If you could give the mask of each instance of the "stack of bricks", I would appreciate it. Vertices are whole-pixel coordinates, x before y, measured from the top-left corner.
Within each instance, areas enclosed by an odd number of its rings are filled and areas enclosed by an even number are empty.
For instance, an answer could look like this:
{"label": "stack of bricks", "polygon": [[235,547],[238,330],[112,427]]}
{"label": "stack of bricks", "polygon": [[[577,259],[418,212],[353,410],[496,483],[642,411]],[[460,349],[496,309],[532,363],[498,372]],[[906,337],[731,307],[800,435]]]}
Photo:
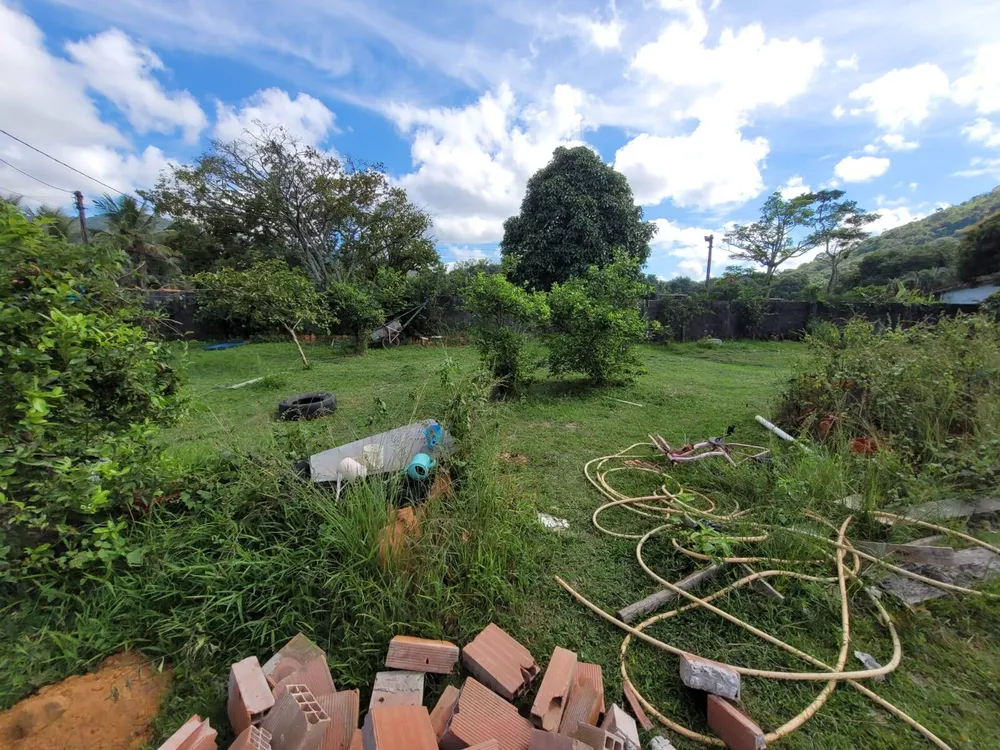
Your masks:
{"label": "stack of bricks", "polygon": [[[235,739],[228,750],[640,750],[636,721],[615,704],[606,710],[601,666],[579,662],[575,653],[557,646],[543,675],[530,651],[492,623],[462,649],[448,642],[397,635],[389,644],[384,670],[376,675],[364,722],[359,726],[359,691],[336,689],[323,649],[300,633],[262,665],[254,655],[232,665],[229,676],[227,710]],[[216,730],[194,715],[159,750],[218,750]],[[470,675],[459,685],[446,685],[431,711],[423,705],[426,675],[451,675],[460,661]],[[537,679],[537,691],[525,718],[513,703],[525,698]]]}

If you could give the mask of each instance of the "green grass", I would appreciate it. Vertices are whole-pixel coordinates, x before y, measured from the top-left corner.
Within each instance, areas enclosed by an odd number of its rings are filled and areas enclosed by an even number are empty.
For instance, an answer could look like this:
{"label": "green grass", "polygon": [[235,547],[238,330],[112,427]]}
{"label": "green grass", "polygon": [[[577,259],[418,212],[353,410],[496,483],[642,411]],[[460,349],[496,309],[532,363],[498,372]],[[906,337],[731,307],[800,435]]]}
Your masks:
{"label": "green grass", "polygon": [[[194,489],[186,507],[164,507],[133,525],[132,541],[147,551],[145,564],[92,585],[79,597],[53,591],[1,626],[14,648],[0,671],[0,693],[11,698],[47,680],[84,668],[115,648],[131,644],[180,666],[177,687],[160,724],[164,730],[196,711],[221,719],[226,662],[251,652],[266,658],[272,646],[303,628],[328,649],[337,686],[367,686],[392,633],[410,631],[464,640],[492,618],[523,642],[543,665],[555,644],[576,650],[582,660],[603,664],[608,701],[621,702],[618,651],[623,634],[573,601],[552,579],[558,574],[610,613],[656,589],[635,561],[635,543],[599,534],[589,518],[602,499],[583,477],[583,463],[660,433],[674,445],[723,433],[734,424],[736,441],[769,444],[753,415],[768,414],[802,347],[789,343],[729,343],[717,350],[685,345],[644,348],[647,373],[631,386],[596,391],[577,379],[536,381],[518,400],[487,407],[473,437],[475,455],[458,495],[429,518],[418,569],[388,575],[378,567],[373,551],[385,514],[385,496],[375,489],[335,506],[329,496],[294,483],[289,466],[296,458],[410,421],[443,415],[450,395],[437,374],[445,357],[470,370],[477,359],[470,348],[410,347],[349,358],[320,345],[307,348],[313,368],[302,372],[291,344],[261,344],[214,352],[192,351],[189,371],[191,410],[187,420],[162,435],[170,456],[183,471],[220,480]],[[874,688],[958,748],[1000,747],[998,604],[969,597],[939,600],[913,613],[893,609],[903,642],[903,662],[889,683]],[[709,461],[676,473],[684,484],[708,491],[724,507],[750,507],[757,517],[778,524],[798,523],[803,505],[836,515],[835,500],[852,491],[872,493],[886,482],[879,469],[841,458],[803,460],[796,448],[778,444],[772,465],[735,471]],[[782,606],[744,588],[720,606],[824,660],[834,660],[839,642],[839,606],[832,588],[781,580],[776,584],[788,597]],[[907,748],[923,746],[920,737],[844,685],[815,718],[781,744],[789,748]],[[747,666],[799,670],[805,665],[720,619],[698,611],[655,625],[649,632],[684,649]],[[676,658],[634,642],[627,664],[634,683],[663,713],[704,731],[703,705],[678,683]],[[746,679],[743,702],[765,729],[774,729],[807,705],[822,686]],[[335,392],[340,407],[333,417],[286,425],[272,420],[277,401],[286,394],[322,390]],[[890,644],[861,595],[853,595],[852,646],[887,661]],[[646,560],[663,576],[674,580],[692,569],[661,537],[648,542]],[[558,534],[541,530],[531,517],[536,509],[570,520],[570,530]],[[601,520],[612,527],[638,529],[624,511],[609,511]],[[261,376],[267,380],[236,391],[217,388]],[[644,480],[621,477],[621,486],[639,492]],[[441,688],[444,680],[431,678],[428,696]],[[678,748],[697,746],[666,733]],[[524,459],[494,460],[502,454],[520,454]]]}

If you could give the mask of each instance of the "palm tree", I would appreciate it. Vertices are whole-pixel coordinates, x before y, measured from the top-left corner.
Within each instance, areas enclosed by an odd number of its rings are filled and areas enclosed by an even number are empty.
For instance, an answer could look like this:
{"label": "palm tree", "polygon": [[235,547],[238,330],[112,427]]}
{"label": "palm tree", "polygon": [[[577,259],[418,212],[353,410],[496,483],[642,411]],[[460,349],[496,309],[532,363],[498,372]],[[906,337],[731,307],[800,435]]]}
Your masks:
{"label": "palm tree", "polygon": [[106,228],[95,230],[95,238],[108,242],[125,253],[131,261],[138,285],[146,288],[150,279],[150,266],[154,264],[165,264],[174,269],[178,268],[174,259],[178,254],[162,243],[169,234],[158,229],[158,215],[149,210],[145,201],[141,203],[133,196],[123,195],[117,198],[107,194],[93,201],[107,222]]}
{"label": "palm tree", "polygon": [[61,238],[73,243],[79,242],[82,236],[79,227],[79,222],[77,218],[68,216],[61,208],[43,205],[36,209],[26,208],[23,212],[33,221],[41,221],[45,224],[44,229],[46,233],[53,237]]}

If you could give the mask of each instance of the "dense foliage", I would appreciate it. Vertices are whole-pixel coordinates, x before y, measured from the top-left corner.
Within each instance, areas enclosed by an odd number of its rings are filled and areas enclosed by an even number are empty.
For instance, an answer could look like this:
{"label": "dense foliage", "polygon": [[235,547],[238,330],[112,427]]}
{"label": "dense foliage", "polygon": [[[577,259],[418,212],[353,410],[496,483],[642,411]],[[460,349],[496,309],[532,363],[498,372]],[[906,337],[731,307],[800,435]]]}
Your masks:
{"label": "dense foliage", "polygon": [[121,253],[105,245],[70,245],[58,234],[46,232],[44,221],[31,221],[6,203],[0,207],[0,424],[5,449],[0,454],[0,520],[6,532],[0,543],[0,578],[20,568],[53,562],[61,566],[83,567],[95,561],[108,563],[125,553],[119,523],[99,515],[136,500],[149,502],[159,480],[148,472],[155,459],[148,442],[156,425],[171,420],[178,406],[178,375],[166,345],[151,341],[136,319],[140,311],[122,296],[115,282],[127,261]]}
{"label": "dense foliage", "polygon": [[643,220],[642,209],[634,203],[632,191],[625,176],[617,172],[588,147],[581,146],[573,148],[560,147],[556,149],[550,162],[530,178],[519,214],[505,221],[501,248],[505,261],[515,266],[511,280],[545,292],[554,284],[583,274],[590,265],[604,266],[612,262],[617,248],[644,265],[649,255],[649,243],[655,233],[655,225]]}
{"label": "dense foliage", "polygon": [[639,262],[620,254],[614,262],[602,268],[591,266],[582,276],[553,286],[549,296],[551,331],[549,338],[549,368],[555,376],[568,372],[583,372],[596,384],[633,379],[641,370],[641,359],[635,347],[644,338],[647,325],[637,306],[649,288],[641,278]]}
{"label": "dense foliage", "polygon": [[971,282],[982,276],[1000,273],[1000,210],[969,229],[963,237],[959,256],[958,269],[962,281]]}
{"label": "dense foliage", "polygon": [[540,324],[548,318],[549,309],[543,292],[531,293],[507,280],[503,275],[479,273],[464,290],[464,303],[467,310],[473,314],[472,338],[485,365],[496,381],[495,395],[502,396],[516,392],[530,380],[534,367],[525,350],[526,331],[531,327]]}
{"label": "dense foliage", "polygon": [[308,361],[298,342],[296,332],[303,325],[316,330],[325,331],[331,321],[322,296],[310,279],[299,271],[290,269],[284,261],[277,259],[263,261],[244,271],[224,267],[214,272],[205,272],[194,277],[194,281],[200,293],[198,311],[203,320],[226,324],[226,329],[250,332],[282,330],[288,333],[296,344],[304,366],[308,367]]}
{"label": "dense foliage", "polygon": [[813,216],[814,197],[811,193],[786,200],[776,191],[765,202],[761,207],[758,220],[747,224],[736,225],[725,234],[724,242],[736,251],[730,254],[733,259],[761,266],[765,275],[765,285],[769,286],[775,271],[787,261],[802,255],[814,246],[809,238],[797,236],[797,231],[807,228]]}

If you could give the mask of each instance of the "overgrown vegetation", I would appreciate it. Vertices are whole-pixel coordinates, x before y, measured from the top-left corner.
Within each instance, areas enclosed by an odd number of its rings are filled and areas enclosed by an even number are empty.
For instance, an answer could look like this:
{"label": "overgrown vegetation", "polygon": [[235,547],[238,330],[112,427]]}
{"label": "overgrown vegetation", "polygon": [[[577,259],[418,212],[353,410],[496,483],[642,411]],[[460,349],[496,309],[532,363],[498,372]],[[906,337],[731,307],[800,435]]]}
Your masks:
{"label": "overgrown vegetation", "polygon": [[125,524],[115,513],[130,505],[152,503],[163,481],[150,440],[157,425],[171,421],[179,406],[179,378],[174,359],[165,345],[152,341],[140,324],[140,308],[115,285],[126,261],[122,254],[105,245],[71,246],[60,234],[47,232],[45,221],[30,221],[8,204],[0,204],[0,427],[4,448],[0,455],[0,515],[5,531],[0,543],[0,582],[10,583],[53,565],[59,569],[107,567],[129,552],[122,534]]}

